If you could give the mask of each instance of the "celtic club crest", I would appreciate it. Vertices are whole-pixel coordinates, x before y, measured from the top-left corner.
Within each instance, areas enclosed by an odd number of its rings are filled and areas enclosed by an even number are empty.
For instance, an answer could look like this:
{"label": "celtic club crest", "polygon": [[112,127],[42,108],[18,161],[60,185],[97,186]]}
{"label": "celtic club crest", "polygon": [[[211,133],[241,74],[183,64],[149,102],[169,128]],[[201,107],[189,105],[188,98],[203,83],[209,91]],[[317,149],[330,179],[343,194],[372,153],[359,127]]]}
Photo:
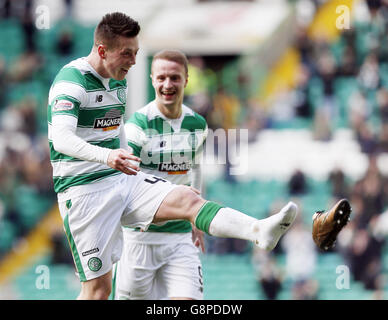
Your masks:
{"label": "celtic club crest", "polygon": [[126,103],[126,92],[123,88],[119,88],[117,91],[117,96],[120,101],[124,104]]}
{"label": "celtic club crest", "polygon": [[102,266],[102,262],[99,258],[95,257],[91,257],[88,262],[88,266],[91,271],[96,272],[100,270]]}

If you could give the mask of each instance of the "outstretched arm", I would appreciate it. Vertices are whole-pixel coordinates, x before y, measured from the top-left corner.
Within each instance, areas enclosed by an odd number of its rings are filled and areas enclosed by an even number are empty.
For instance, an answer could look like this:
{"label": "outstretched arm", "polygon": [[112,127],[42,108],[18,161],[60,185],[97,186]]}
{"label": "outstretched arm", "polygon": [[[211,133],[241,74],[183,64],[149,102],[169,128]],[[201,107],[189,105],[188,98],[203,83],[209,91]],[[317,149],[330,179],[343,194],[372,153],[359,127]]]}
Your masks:
{"label": "outstretched arm", "polygon": [[136,174],[139,168],[128,160],[138,161],[139,163],[140,159],[131,154],[128,149],[117,149],[113,150],[108,148],[101,147],[90,144],[75,134],[77,123],[77,119],[73,117],[65,115],[58,115],[52,118],[52,122],[51,135],[54,149],[59,152],[83,160],[106,164],[110,167],[130,175]]}

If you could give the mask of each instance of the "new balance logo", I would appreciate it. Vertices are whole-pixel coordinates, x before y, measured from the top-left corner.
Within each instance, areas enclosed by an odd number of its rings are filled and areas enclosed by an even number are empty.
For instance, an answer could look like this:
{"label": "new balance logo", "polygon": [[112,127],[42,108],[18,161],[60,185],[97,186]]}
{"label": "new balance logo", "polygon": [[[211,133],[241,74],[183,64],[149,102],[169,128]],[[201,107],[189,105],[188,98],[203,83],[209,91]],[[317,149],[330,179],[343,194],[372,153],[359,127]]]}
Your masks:
{"label": "new balance logo", "polygon": [[103,98],[103,95],[97,95],[95,101],[96,102],[102,102]]}

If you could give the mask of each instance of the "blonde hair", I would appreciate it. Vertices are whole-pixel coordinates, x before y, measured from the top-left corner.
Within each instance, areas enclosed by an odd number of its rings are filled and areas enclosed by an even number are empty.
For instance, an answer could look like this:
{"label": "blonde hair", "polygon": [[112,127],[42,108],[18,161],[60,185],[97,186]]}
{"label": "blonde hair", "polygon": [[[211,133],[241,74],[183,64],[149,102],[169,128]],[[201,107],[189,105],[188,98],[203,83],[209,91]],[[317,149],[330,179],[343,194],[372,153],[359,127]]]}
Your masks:
{"label": "blonde hair", "polygon": [[188,60],[185,54],[182,52],[178,50],[161,50],[154,55],[153,58],[151,65],[151,74],[152,72],[152,66],[155,60],[164,60],[176,62],[184,67],[186,75],[188,75]]}

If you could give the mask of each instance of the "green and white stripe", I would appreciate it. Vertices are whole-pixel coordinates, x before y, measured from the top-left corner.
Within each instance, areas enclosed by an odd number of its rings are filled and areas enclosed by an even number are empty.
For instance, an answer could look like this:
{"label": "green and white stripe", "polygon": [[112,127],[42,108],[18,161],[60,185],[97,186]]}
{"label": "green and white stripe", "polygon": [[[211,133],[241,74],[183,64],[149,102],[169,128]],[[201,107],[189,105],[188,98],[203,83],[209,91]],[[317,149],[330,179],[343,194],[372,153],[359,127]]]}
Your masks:
{"label": "green and white stripe", "polygon": [[[177,184],[191,185],[192,166],[197,157],[202,151],[204,142],[207,135],[207,124],[204,118],[185,105],[182,106],[182,118],[171,120],[166,118],[159,110],[154,101],[134,113],[125,125],[126,135],[128,140],[128,144],[133,148],[134,154],[142,159],[141,166],[143,172],[153,174]],[[170,221],[161,226],[151,225],[148,230],[154,232],[166,232],[179,233],[191,231],[191,224],[186,221]],[[160,164],[167,164],[176,163],[177,158],[186,164],[190,167],[186,174],[168,174],[168,172],[159,170]]]}
{"label": "green and white stripe", "polygon": [[[96,73],[84,58],[80,58],[63,67],[57,75],[50,89],[48,103],[48,135],[50,151],[50,157],[53,169],[54,188],[56,192],[62,192],[72,186],[91,183],[119,173],[104,164],[87,161],[65,155],[55,150],[52,141],[52,119],[56,116],[70,116],[77,119],[76,135],[87,142],[99,146],[112,149],[116,149],[120,147],[119,135],[121,122],[125,111],[127,88],[126,80],[118,81],[111,79],[104,79]],[[55,103],[63,100],[73,104],[68,108],[56,108]]]}
{"label": "green and white stripe", "polygon": [[64,219],[64,228],[66,236],[68,240],[76,267],[78,273],[80,278],[81,283],[82,282],[86,281],[86,277],[84,271],[78,251],[71,231],[70,228],[69,221],[69,217],[67,213]]}

